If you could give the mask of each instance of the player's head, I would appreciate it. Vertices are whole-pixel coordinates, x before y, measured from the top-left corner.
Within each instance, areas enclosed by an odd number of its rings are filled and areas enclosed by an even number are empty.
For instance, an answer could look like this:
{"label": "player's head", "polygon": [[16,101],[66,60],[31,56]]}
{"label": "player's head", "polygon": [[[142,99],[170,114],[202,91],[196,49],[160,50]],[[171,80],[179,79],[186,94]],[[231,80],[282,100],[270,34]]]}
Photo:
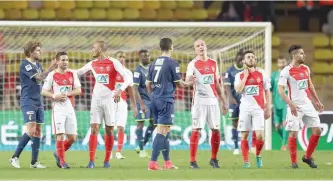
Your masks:
{"label": "player's head", "polygon": [[95,59],[96,58],[105,53],[106,52],[108,47],[107,46],[106,42],[102,41],[98,41],[94,43],[93,46],[92,51],[92,55]]}
{"label": "player's head", "polygon": [[41,55],[41,43],[37,41],[29,41],[24,47],[24,53],[26,57],[31,59],[34,60],[39,60]]}
{"label": "player's head", "polygon": [[243,64],[243,50],[240,50],[236,55],[235,60],[235,64],[236,62],[237,66],[241,67]]}
{"label": "player's head", "polygon": [[61,70],[66,70],[68,68],[69,58],[67,53],[63,51],[61,51],[56,54],[56,59],[58,66],[58,68],[63,69]]}
{"label": "player's head", "polygon": [[140,63],[144,65],[148,65],[150,62],[150,55],[148,50],[144,49],[143,49],[139,51],[139,55]]}
{"label": "player's head", "polygon": [[116,59],[117,59],[122,63],[120,64],[124,64],[126,60],[126,56],[125,52],[121,51],[117,51],[119,52],[116,52],[115,57],[116,55]]}
{"label": "player's head", "polygon": [[249,68],[255,67],[256,65],[256,58],[253,51],[251,50],[246,50],[248,51],[244,51],[243,54],[243,63]]}
{"label": "player's head", "polygon": [[196,55],[203,56],[205,56],[207,52],[207,48],[206,44],[203,40],[199,39],[200,40],[196,40],[194,44],[195,51]]}
{"label": "player's head", "polygon": [[279,56],[281,57],[278,57],[277,62],[278,68],[282,70],[286,65],[287,67],[287,61],[283,56]]}
{"label": "player's head", "polygon": [[160,41],[160,48],[162,52],[169,52],[173,51],[173,44],[171,39],[169,38],[162,38]]}
{"label": "player's head", "polygon": [[304,63],[305,59],[306,56],[302,47],[303,46],[297,45],[292,45],[289,49],[288,51],[292,58],[292,60],[298,61],[296,62],[300,64]]}

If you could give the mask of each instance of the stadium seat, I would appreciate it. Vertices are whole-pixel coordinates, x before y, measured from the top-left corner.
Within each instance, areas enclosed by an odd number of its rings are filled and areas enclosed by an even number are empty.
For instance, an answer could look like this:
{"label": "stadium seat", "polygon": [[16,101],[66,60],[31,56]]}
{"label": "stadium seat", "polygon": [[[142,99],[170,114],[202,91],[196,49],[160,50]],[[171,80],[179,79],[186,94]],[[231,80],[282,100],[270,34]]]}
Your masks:
{"label": "stadium seat", "polygon": [[167,20],[171,20],[173,19],[173,15],[174,15],[173,11],[169,9],[159,9],[157,12],[156,20],[166,21]]}
{"label": "stadium seat", "polygon": [[94,7],[97,8],[109,8],[111,3],[109,2],[111,1],[94,1]]}
{"label": "stadium seat", "polygon": [[71,10],[65,9],[58,9],[56,12],[56,18],[59,20],[70,20],[72,18],[72,14],[73,14]]}
{"label": "stadium seat", "polygon": [[272,49],[272,60],[276,60],[280,55],[280,54],[279,50],[275,49]]}
{"label": "stadium seat", "polygon": [[28,7],[32,9],[41,9],[43,6],[43,2],[41,1],[29,1],[28,3]]}
{"label": "stadium seat", "polygon": [[316,47],[328,47],[329,45],[329,39],[326,35],[322,34],[320,35],[315,35],[313,38],[313,45]]}
{"label": "stadium seat", "polygon": [[0,5],[1,9],[8,9],[12,8],[13,3],[9,1],[0,1]]}
{"label": "stadium seat", "polygon": [[174,18],[177,20],[191,20],[192,17],[191,10],[185,9],[176,9],[174,12]]}
{"label": "stadium seat", "polygon": [[106,15],[108,20],[113,21],[122,20],[123,18],[123,11],[120,9],[108,9]]}
{"label": "stadium seat", "polygon": [[59,6],[59,2],[57,1],[43,1],[43,8],[48,9],[57,9]]}
{"label": "stadium seat", "polygon": [[56,18],[56,14],[55,10],[51,9],[42,9],[39,11],[39,15],[40,19],[45,20],[52,20]]}
{"label": "stadium seat", "polygon": [[331,59],[332,61],[333,57],[333,54],[331,50],[327,49],[316,49],[314,53],[314,59],[317,60],[329,60]]}
{"label": "stadium seat", "polygon": [[204,20],[208,18],[208,14],[206,10],[204,9],[193,9],[191,12],[193,20]]}
{"label": "stadium seat", "polygon": [[92,20],[102,20],[106,19],[106,10],[104,9],[97,8],[90,10],[90,16]]}
{"label": "stadium seat", "polygon": [[72,19],[75,20],[87,20],[91,17],[89,17],[90,13],[89,15],[89,10],[87,9],[74,9],[73,14],[73,15]]}
{"label": "stadium seat", "polygon": [[327,63],[323,62],[318,62],[314,61],[311,66],[311,70],[314,74],[318,73],[316,74],[325,73],[333,73],[333,68],[332,64]]}
{"label": "stadium seat", "polygon": [[75,1],[71,0],[72,1],[59,1],[59,9],[64,9],[71,10],[75,8]]}
{"label": "stadium seat", "polygon": [[0,9],[0,19],[5,19],[5,11],[2,9]]}
{"label": "stadium seat", "polygon": [[190,1],[177,1],[177,8],[186,8],[191,9],[193,6],[193,1],[189,0]]}
{"label": "stadium seat", "polygon": [[21,10],[17,9],[7,9],[5,12],[5,18],[9,20],[18,20],[22,19],[22,14]]}
{"label": "stadium seat", "polygon": [[156,10],[152,9],[142,9],[140,12],[140,20],[152,20],[156,19],[156,14],[157,16]]}
{"label": "stadium seat", "polygon": [[160,1],[144,1],[143,4],[143,8],[146,9],[151,9],[155,10],[160,8],[161,6],[161,5]]}
{"label": "stadium seat", "polygon": [[310,78],[312,78],[312,81],[315,86],[319,86],[324,84],[325,82],[325,76],[323,75],[314,75]]}
{"label": "stadium seat", "polygon": [[128,2],[126,1],[111,1],[110,3],[110,7],[117,8],[127,8],[128,6]]}
{"label": "stadium seat", "polygon": [[208,10],[207,8],[208,19],[211,20],[215,20],[221,11],[221,9],[209,8]]}
{"label": "stadium seat", "polygon": [[127,5],[127,8],[132,9],[142,9],[143,7],[143,2],[141,1],[129,1]]}
{"label": "stadium seat", "polygon": [[11,8],[16,9],[26,9],[28,6],[28,2],[26,1],[15,1],[15,3],[12,2]]}
{"label": "stadium seat", "polygon": [[39,14],[38,10],[34,9],[26,9],[22,11],[22,15],[23,19],[30,20],[34,20],[39,18]]}
{"label": "stadium seat", "polygon": [[195,9],[199,9],[204,8],[204,1],[194,1],[193,3],[193,7],[191,8]]}
{"label": "stadium seat", "polygon": [[330,47],[333,47],[333,37],[330,37]]}
{"label": "stadium seat", "polygon": [[140,14],[139,10],[135,9],[125,9],[123,12],[123,16],[124,20],[137,20],[139,18]]}
{"label": "stadium seat", "polygon": [[162,1],[160,2],[161,4],[161,9],[176,9],[177,7],[177,2],[175,1]]}
{"label": "stadium seat", "polygon": [[276,47],[280,46],[281,42],[280,38],[278,36],[274,35],[272,37],[272,47]]}
{"label": "stadium seat", "polygon": [[86,1],[78,1],[74,2],[76,3],[76,8],[84,8],[82,9],[87,8],[92,8],[94,4],[93,5],[93,1],[88,1],[90,0]]}

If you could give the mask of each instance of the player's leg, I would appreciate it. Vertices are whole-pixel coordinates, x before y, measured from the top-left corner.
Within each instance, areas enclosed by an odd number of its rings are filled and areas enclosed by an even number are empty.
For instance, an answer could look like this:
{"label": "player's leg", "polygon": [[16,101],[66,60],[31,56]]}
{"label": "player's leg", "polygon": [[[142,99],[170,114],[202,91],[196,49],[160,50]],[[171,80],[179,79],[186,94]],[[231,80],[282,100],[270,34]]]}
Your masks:
{"label": "player's leg", "polygon": [[66,115],[61,113],[62,112],[56,112],[52,111],[52,121],[54,133],[56,137],[56,150],[53,154],[56,160],[56,165],[60,168],[66,163],[65,160],[65,148],[64,144],[65,140],[65,133],[66,133],[65,129]]}
{"label": "player's leg", "polygon": [[220,144],[220,109],[218,105],[208,105],[207,108],[208,108],[207,115],[207,119],[208,127],[211,129],[212,133],[210,142],[211,144],[211,154],[210,165],[214,168],[220,168],[217,158],[217,154],[219,150]]}
{"label": "player's leg", "polygon": [[264,116],[264,111],[260,109],[261,110],[256,110],[252,111],[252,124],[253,132],[255,132],[256,138],[256,143],[255,147],[256,149],[255,153],[256,157],[256,164],[258,168],[261,168],[263,165],[261,154],[262,149],[264,145],[264,130],[265,124],[264,126],[265,121]]}
{"label": "player's leg", "polygon": [[238,124],[237,131],[241,132],[241,150],[243,158],[244,164],[244,168],[248,168],[250,167],[249,156],[249,141],[248,143],[249,132],[252,128],[251,121],[251,116],[247,111],[240,108],[239,120]]}
{"label": "player's leg", "polygon": [[149,124],[145,132],[144,138],[144,142],[143,145],[145,146],[148,142],[152,135],[155,128],[156,128],[156,124],[155,126],[154,123],[152,112],[151,104],[146,103],[146,105],[148,109],[147,114],[146,112],[146,117],[150,118],[149,119]]}
{"label": "player's leg", "polygon": [[192,131],[190,139],[190,168],[195,169],[199,169],[196,159],[197,152],[201,129],[203,128],[205,124],[206,116],[207,109],[203,108],[205,107],[201,105],[192,105],[191,114],[192,112]]}
{"label": "player's leg", "polygon": [[40,149],[40,145],[42,132],[42,126],[44,123],[44,109],[42,108],[37,108],[36,115],[36,125],[34,134],[33,134],[31,139],[32,143],[31,145],[32,149],[32,156],[30,168],[46,168],[45,166],[41,165],[38,159]]}
{"label": "player's leg", "polygon": [[118,146],[117,144],[116,158],[119,159],[125,159],[125,158],[122,154],[122,149],[124,142],[124,134],[125,136],[124,130],[127,122],[128,112],[127,105],[126,101],[122,101],[118,103],[118,108],[116,111],[116,118],[117,134]]}
{"label": "player's leg", "polygon": [[110,167],[110,163],[109,162],[113,147],[114,143],[114,127],[116,124],[115,119],[116,121],[116,108],[115,110],[116,103],[114,103],[114,99],[112,98],[111,100],[107,100],[103,101],[103,106],[105,125],[105,132],[104,136],[105,142],[105,151],[104,168],[108,168]]}
{"label": "player's leg", "polygon": [[252,132],[251,137],[251,152],[255,154],[256,152],[256,141],[257,143],[256,133],[253,129],[251,132]]}
{"label": "player's leg", "polygon": [[232,121],[232,139],[234,142],[234,149],[233,153],[234,155],[238,155],[239,153],[239,144],[238,146],[239,138],[237,128],[238,123],[239,111],[239,105],[232,104],[231,106],[230,104],[229,112],[230,118]]}
{"label": "player's leg", "polygon": [[136,137],[136,142],[138,146],[137,147],[135,151],[138,153],[140,158],[144,158],[148,157],[148,153],[144,151],[144,144],[143,131],[144,123],[146,119],[146,113],[141,110],[139,104],[137,104],[138,112],[138,114],[136,118],[137,126],[135,131]]}

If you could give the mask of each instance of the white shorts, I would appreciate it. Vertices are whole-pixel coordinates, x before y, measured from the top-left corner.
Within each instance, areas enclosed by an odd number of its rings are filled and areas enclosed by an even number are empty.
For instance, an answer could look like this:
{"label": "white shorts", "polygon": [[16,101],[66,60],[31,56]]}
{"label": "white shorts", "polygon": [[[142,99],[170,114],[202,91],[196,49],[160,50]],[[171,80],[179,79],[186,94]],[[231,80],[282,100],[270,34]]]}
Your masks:
{"label": "white shorts", "polygon": [[90,123],[93,124],[102,124],[104,120],[104,122],[106,126],[115,126],[116,122],[115,115],[115,107],[116,103],[114,103],[114,99],[110,96],[103,99],[100,99],[96,100],[92,99],[90,115]]}
{"label": "white shorts", "polygon": [[247,110],[241,107],[240,106],[240,111],[239,115],[238,126],[237,130],[240,131],[252,131],[250,130],[259,131],[264,131],[265,122],[264,115],[264,111],[261,109],[257,109]]}
{"label": "white shorts", "polygon": [[303,126],[302,121],[307,128],[316,127],[320,127],[320,120],[318,112],[317,112],[312,104],[306,104],[308,105],[299,106],[298,105],[299,109],[297,112],[297,117],[291,114],[291,111],[289,106],[287,109],[286,123],[286,127],[285,129],[289,131],[299,131],[302,127]]}
{"label": "white shorts", "polygon": [[77,121],[76,116],[74,112],[70,113],[55,111],[52,112],[53,132],[55,134],[70,134],[77,135]]}
{"label": "white shorts", "polygon": [[116,126],[118,126],[125,127],[127,122],[128,112],[128,106],[126,101],[122,100],[116,104]]}
{"label": "white shorts", "polygon": [[209,128],[212,129],[220,129],[220,112],[219,105],[205,105],[197,104],[192,106],[192,127],[193,129],[204,128],[205,124],[206,123],[207,123]]}

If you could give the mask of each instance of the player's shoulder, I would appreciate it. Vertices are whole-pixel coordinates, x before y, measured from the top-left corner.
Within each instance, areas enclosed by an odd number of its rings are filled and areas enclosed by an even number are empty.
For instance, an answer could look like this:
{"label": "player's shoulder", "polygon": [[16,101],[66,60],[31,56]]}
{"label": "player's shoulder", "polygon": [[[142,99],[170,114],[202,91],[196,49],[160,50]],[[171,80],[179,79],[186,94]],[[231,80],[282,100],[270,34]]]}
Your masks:
{"label": "player's shoulder", "polygon": [[301,63],[300,68],[307,69],[309,71],[310,70],[309,66],[305,65],[306,64],[302,64]]}
{"label": "player's shoulder", "polygon": [[292,67],[289,65],[285,66],[281,71],[281,73],[288,73],[289,71]]}
{"label": "player's shoulder", "polygon": [[132,71],[125,67],[124,68],[125,72],[129,74],[132,74]]}
{"label": "player's shoulder", "polygon": [[209,58],[208,61],[212,63],[217,64],[217,61],[215,59],[211,58]]}

